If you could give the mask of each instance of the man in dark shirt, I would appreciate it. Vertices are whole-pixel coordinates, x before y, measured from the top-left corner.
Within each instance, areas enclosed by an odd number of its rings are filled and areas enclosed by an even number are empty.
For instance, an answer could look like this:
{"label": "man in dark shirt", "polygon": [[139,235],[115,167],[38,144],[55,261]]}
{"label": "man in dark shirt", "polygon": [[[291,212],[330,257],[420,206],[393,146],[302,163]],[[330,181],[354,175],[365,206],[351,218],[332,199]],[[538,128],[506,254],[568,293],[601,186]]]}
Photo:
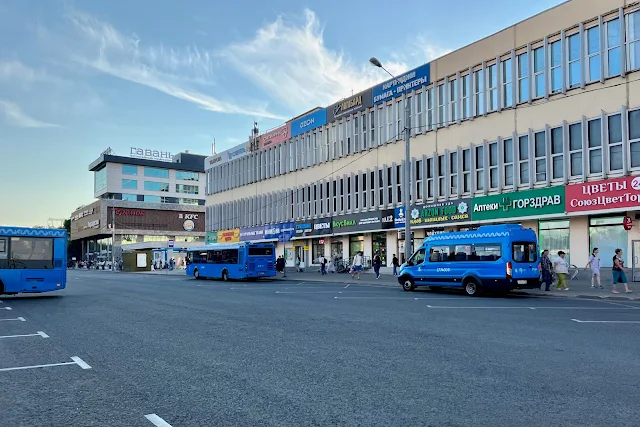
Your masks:
{"label": "man in dark shirt", "polygon": [[550,287],[553,280],[552,271],[552,265],[551,261],[549,257],[549,250],[545,249],[542,254],[539,264],[539,269],[542,278],[541,282],[545,284],[545,291],[550,291]]}

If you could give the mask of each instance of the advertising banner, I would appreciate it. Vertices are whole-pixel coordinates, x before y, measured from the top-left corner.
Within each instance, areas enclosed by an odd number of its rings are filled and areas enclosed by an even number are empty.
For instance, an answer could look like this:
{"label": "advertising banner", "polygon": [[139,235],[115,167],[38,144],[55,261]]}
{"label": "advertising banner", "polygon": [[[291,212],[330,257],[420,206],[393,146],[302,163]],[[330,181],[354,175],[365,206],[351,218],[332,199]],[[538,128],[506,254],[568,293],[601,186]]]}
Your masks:
{"label": "advertising banner", "polygon": [[245,142],[215,155],[207,157],[204,165],[205,171],[217,166],[223,164],[236,158],[238,158],[248,154],[247,143]]}
{"label": "advertising banner", "polygon": [[337,216],[333,218],[332,223],[333,233],[350,233],[366,231],[378,230],[382,229],[382,220],[380,211],[376,211],[372,212],[368,212]]}
{"label": "advertising banner", "polygon": [[438,224],[452,223],[466,221],[470,221],[471,218],[469,209],[472,200],[468,198],[463,199],[434,203],[425,205],[413,206],[410,212],[410,223],[413,225]]}
{"label": "advertising banner", "polygon": [[331,123],[336,120],[349,115],[372,107],[372,89],[366,90],[343,100],[326,108],[327,123]]}
{"label": "advertising banner", "polygon": [[326,109],[323,108],[310,113],[304,116],[291,121],[290,126],[291,137],[294,137],[303,133],[324,125],[327,123]]}
{"label": "advertising banner", "polygon": [[373,87],[372,92],[374,105],[376,105],[411,91],[430,84],[430,64],[426,64],[385,82],[377,86]]}
{"label": "advertising banner", "polygon": [[535,217],[552,214],[562,214],[565,210],[565,187],[561,186],[545,188],[507,193],[504,194],[473,198],[471,203],[472,209],[471,217],[473,221],[529,217]]}
{"label": "advertising banner", "polygon": [[288,140],[290,136],[290,122],[284,125],[266,132],[259,137],[259,149],[262,150],[282,143]]}
{"label": "advertising banner", "polygon": [[240,241],[240,229],[232,229],[230,230],[225,230],[217,232],[217,239],[218,239],[217,243],[236,243]]}
{"label": "advertising banner", "polygon": [[109,224],[111,221],[112,210],[115,210],[117,228],[132,230],[162,230],[180,232],[205,232],[205,212],[190,212],[168,211],[145,209],[115,208],[108,208],[107,217]]}
{"label": "advertising banner", "polygon": [[332,234],[332,218],[322,218],[320,219],[315,219],[313,222],[313,228],[312,235],[315,236],[329,235]]}
{"label": "advertising banner", "polygon": [[405,227],[406,219],[406,209],[403,207],[398,207],[394,209],[394,224],[395,228],[401,228]]}
{"label": "advertising banner", "polygon": [[205,236],[205,244],[207,245],[212,244],[216,244],[218,241],[218,232],[207,232]]}
{"label": "advertising banner", "polygon": [[[277,238],[279,242],[289,242],[295,235],[295,222],[286,222],[280,224],[281,231]],[[269,235],[265,230],[265,236]]]}
{"label": "advertising banner", "polygon": [[595,182],[575,184],[566,186],[566,211],[570,213],[574,212],[593,211],[613,209],[625,210],[629,208],[635,208],[640,207],[640,177],[626,177],[611,179]]}
{"label": "advertising banner", "polygon": [[264,235],[265,233],[265,226],[261,226],[257,227],[252,227],[244,228],[240,229],[240,238],[239,236],[240,241],[257,241],[265,239]]}
{"label": "advertising banner", "polygon": [[395,223],[394,210],[392,209],[388,209],[380,212],[381,214],[381,228],[386,230],[395,228]]}
{"label": "advertising banner", "polygon": [[313,227],[313,223],[310,221],[296,221],[295,224],[295,235],[297,238],[302,237],[310,236],[312,235]]}

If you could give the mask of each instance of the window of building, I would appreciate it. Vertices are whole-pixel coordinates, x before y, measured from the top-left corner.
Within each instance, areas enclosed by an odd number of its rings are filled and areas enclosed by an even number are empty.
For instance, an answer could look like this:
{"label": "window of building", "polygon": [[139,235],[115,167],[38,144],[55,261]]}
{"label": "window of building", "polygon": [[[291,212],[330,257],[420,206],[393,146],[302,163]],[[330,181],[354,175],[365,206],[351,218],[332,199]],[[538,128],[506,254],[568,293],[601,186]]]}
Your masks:
{"label": "window of building", "polygon": [[144,190],[149,191],[155,191],[168,192],[169,190],[169,183],[158,182],[152,181],[145,181],[144,184]]}
{"label": "window of building", "polygon": [[178,193],[193,194],[198,194],[200,188],[196,185],[194,185],[176,184],[176,192]]}
{"label": "window of building", "polygon": [[580,86],[581,84],[581,45],[580,34],[578,33],[568,37],[567,40],[568,64],[568,80],[570,88]]}
{"label": "window of building", "polygon": [[519,136],[518,143],[519,167],[519,180],[520,184],[529,184],[529,140],[528,135]]}
{"label": "window of building", "polygon": [[503,139],[503,154],[504,176],[505,186],[514,186],[514,168],[513,145],[513,141],[510,137],[509,139]]}
{"label": "window of building", "polygon": [[476,163],[475,167],[476,171],[476,189],[480,191],[484,189],[484,147],[482,146],[475,147],[476,153]]}
{"label": "window of building", "polygon": [[446,177],[445,173],[446,163],[447,160],[444,155],[438,155],[438,182],[439,196],[445,196],[446,192]]}
{"label": "window of building", "polygon": [[471,75],[466,75],[461,77],[462,89],[462,97],[461,101],[462,103],[461,107],[462,111],[462,119],[468,119],[472,117],[471,99],[472,94],[471,93]]}
{"label": "window of building", "polygon": [[551,152],[552,160],[551,158],[552,172],[552,179],[560,179],[564,177],[564,158],[563,131],[562,127],[551,128],[550,134],[551,140]]}
{"label": "window of building", "polygon": [[444,126],[449,123],[446,121],[445,110],[446,99],[445,90],[446,88],[444,84],[438,86],[438,127]]}
{"label": "window of building", "polygon": [[528,102],[530,98],[529,89],[529,66],[528,53],[523,53],[517,56],[518,64],[518,103]]}
{"label": "window of building", "polygon": [[489,186],[491,189],[495,189],[499,188],[498,166],[499,160],[498,150],[498,146],[497,142],[492,142],[488,144],[489,152]]}
{"label": "window of building", "polygon": [[634,110],[629,112],[628,117],[629,136],[630,154],[630,162],[632,168],[636,168],[640,167],[640,110]]}
{"label": "window of building", "polygon": [[589,174],[602,174],[602,142],[601,123],[601,119],[596,119],[588,122],[588,144],[589,158],[588,156],[589,164]]}
{"label": "window of building", "polygon": [[493,111],[497,111],[499,103],[499,93],[498,89],[499,85],[498,80],[498,64],[488,66],[488,83],[489,85],[488,90],[489,112]]}
{"label": "window of building", "polygon": [[136,190],[137,188],[137,180],[127,179],[122,179],[122,189],[132,189]]}
{"label": "window of building", "polygon": [[453,152],[449,154],[449,158],[450,194],[454,196],[458,194],[458,152]]}
{"label": "window of building", "polygon": [[450,110],[450,122],[452,123],[458,120],[458,110],[457,112],[458,104],[457,100],[458,98],[458,80],[453,80],[449,82],[449,88]]}
{"label": "window of building", "polygon": [[592,82],[600,80],[601,76],[600,61],[600,26],[595,26],[597,27],[590,28],[586,31],[587,47],[586,46],[587,56],[587,75],[585,80],[588,82]]}
{"label": "window of building", "polygon": [[160,196],[144,195],[144,202],[151,203],[161,203],[161,198]]}
{"label": "window of building", "polygon": [[122,165],[122,175],[137,175],[137,166],[129,165]]}
{"label": "window of building", "polygon": [[402,197],[402,189],[401,191],[403,179],[402,170],[402,166],[400,165],[396,165],[396,191],[397,201],[400,202],[403,200]]}
{"label": "window of building", "polygon": [[628,233],[621,225],[624,218],[623,216],[608,216],[606,217],[593,217],[589,218],[589,244],[590,248],[589,253],[595,247],[599,248],[601,261],[600,267],[611,268],[613,263],[613,256],[615,253],[615,249],[620,248],[627,249]]}
{"label": "window of building", "polygon": [[411,197],[412,201],[419,200],[423,200],[424,183],[423,182],[423,160],[417,160],[415,164],[415,174],[414,172],[415,190]]}
{"label": "window of building", "polygon": [[640,10],[626,15],[626,26],[627,34],[626,38],[628,59],[627,64],[627,69],[631,71],[640,68]]}
{"label": "window of building", "polygon": [[396,104],[395,109],[396,107],[396,138],[394,139],[400,139],[403,131],[402,124],[402,119],[404,112],[404,108],[402,103],[402,99],[399,99]]}
{"label": "window of building", "polygon": [[337,201],[337,180],[333,180],[332,182],[333,190],[333,207],[332,211],[335,212],[339,211],[338,210]]}
{"label": "window of building", "polygon": [[144,176],[147,177],[161,178],[168,179],[169,177],[169,170],[165,169],[153,168],[149,167],[145,167],[144,170]]}
{"label": "window of building", "polygon": [[433,95],[434,97],[433,87],[426,90],[427,115],[427,129],[434,130],[436,126],[434,122],[434,102]]}
{"label": "window of building", "polygon": [[384,131],[384,111],[382,107],[377,109],[378,119],[378,145],[382,145],[386,143],[386,137]]}
{"label": "window of building", "polygon": [[424,109],[423,105],[424,99],[424,94],[425,93],[421,92],[416,94],[416,107],[417,111],[416,113],[417,117],[417,121],[416,126],[411,126],[416,129],[416,132],[420,133],[425,132],[424,119],[423,109]]}
{"label": "window of building", "polygon": [[390,142],[395,140],[397,136],[397,135],[394,131],[394,126],[393,107],[394,103],[392,103],[385,106],[385,107],[387,111],[387,124],[388,128],[387,137],[387,142]]}
{"label": "window of building", "polygon": [[609,172],[623,170],[623,155],[621,114],[616,114],[608,117],[608,124],[607,128],[608,130],[609,152]]}
{"label": "window of building", "polygon": [[534,146],[535,168],[535,182],[545,182],[547,177],[546,162],[546,135],[545,131],[544,131],[534,133]]}
{"label": "window of building", "polygon": [[359,118],[356,114],[352,119],[354,135],[355,152],[358,152],[360,148],[359,133]]}
{"label": "window of building", "polygon": [[103,190],[107,187],[107,171],[106,166],[94,172],[94,192],[99,192]]}
{"label": "window of building", "polygon": [[379,195],[378,193],[379,199],[379,205],[381,206],[385,204],[384,201],[384,193],[385,189],[384,185],[383,174],[384,173],[383,169],[379,169],[378,172],[378,187]]}
{"label": "window of building", "polygon": [[179,201],[180,204],[187,205],[199,205],[200,203],[201,202],[197,199],[187,198],[180,198]]}
{"label": "window of building", "polygon": [[434,198],[434,166],[433,157],[427,158],[427,163],[426,180],[427,184],[426,187],[427,193],[425,198]]}
{"label": "window of building", "polygon": [[[562,47],[560,41],[557,41],[550,44],[550,61],[551,83],[550,92],[552,93],[561,92],[563,87],[562,66]],[[579,50],[580,48],[578,46],[578,62],[579,60],[580,56]],[[579,73],[578,76],[579,79]]]}
{"label": "window of building", "polygon": [[471,152],[468,148],[462,150],[462,168],[463,166],[462,175],[462,186],[463,184],[462,192],[466,194],[471,192]]}
{"label": "window of building", "polygon": [[199,173],[195,172],[180,171],[176,171],[176,179],[178,180],[195,181],[199,181]]}
{"label": "window of building", "polygon": [[570,166],[570,177],[577,177],[582,176],[583,171],[582,168],[582,128],[581,123],[577,123],[569,125],[569,144]]}
{"label": "window of building", "polygon": [[533,50],[534,66],[534,98],[541,98],[545,96],[545,52],[544,47],[540,47]]}
{"label": "window of building", "polygon": [[125,201],[137,201],[137,195],[133,194],[122,194],[122,200]]}
{"label": "window of building", "polygon": [[343,178],[342,177],[339,181],[339,193],[340,199],[339,204],[340,212],[344,212],[345,209],[344,198],[345,183]]}
{"label": "window of building", "polygon": [[502,94],[503,96],[502,102],[503,108],[508,108],[513,106],[513,94],[512,71],[512,59],[507,59],[501,62],[502,68],[502,75],[501,75],[503,90]]}
{"label": "window of building", "polygon": [[370,145],[371,147],[375,146],[375,128],[374,111],[370,111],[369,115],[370,119]]}
{"label": "window of building", "polygon": [[368,141],[367,117],[367,113],[363,112],[361,117],[362,133],[362,148],[363,150],[367,150],[369,148]]}
{"label": "window of building", "polygon": [[570,254],[570,220],[560,220],[544,221],[540,220],[538,224],[538,235],[540,252],[544,250],[549,250],[552,261],[553,262],[557,256],[558,251],[563,251],[567,254],[566,256],[567,262],[569,262]]}
{"label": "window of building", "polygon": [[606,66],[607,73],[607,77],[613,77],[621,74],[621,63],[620,52],[621,46],[620,20],[617,18],[606,23],[606,32],[607,68]]}
{"label": "window of building", "polygon": [[485,114],[484,83],[484,75],[483,70],[479,70],[474,72],[475,96],[475,101],[476,115],[479,116]]}

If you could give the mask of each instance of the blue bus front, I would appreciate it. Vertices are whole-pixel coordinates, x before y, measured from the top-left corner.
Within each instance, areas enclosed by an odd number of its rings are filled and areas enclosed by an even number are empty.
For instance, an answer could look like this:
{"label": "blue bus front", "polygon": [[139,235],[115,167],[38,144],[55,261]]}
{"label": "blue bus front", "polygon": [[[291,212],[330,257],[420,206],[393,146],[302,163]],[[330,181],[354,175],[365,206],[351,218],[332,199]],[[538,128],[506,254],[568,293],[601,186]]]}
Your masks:
{"label": "blue bus front", "polygon": [[67,232],[63,229],[41,229],[18,227],[0,227],[0,294],[37,293],[59,290],[66,288],[67,272],[66,264],[67,250]]}

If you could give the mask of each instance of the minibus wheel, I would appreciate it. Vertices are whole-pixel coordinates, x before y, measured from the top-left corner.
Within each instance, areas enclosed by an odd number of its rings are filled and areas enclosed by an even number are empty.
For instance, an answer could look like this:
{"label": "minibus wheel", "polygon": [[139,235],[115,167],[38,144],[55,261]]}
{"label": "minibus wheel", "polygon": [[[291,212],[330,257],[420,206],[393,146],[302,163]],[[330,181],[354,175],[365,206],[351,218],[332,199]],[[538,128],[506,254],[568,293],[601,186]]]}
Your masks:
{"label": "minibus wheel", "polygon": [[464,281],[463,285],[463,289],[466,295],[471,296],[476,296],[481,293],[480,287],[476,280],[474,279],[468,279]]}
{"label": "minibus wheel", "polygon": [[414,280],[410,277],[405,277],[402,282],[402,286],[404,291],[414,291],[415,289],[415,285]]}

